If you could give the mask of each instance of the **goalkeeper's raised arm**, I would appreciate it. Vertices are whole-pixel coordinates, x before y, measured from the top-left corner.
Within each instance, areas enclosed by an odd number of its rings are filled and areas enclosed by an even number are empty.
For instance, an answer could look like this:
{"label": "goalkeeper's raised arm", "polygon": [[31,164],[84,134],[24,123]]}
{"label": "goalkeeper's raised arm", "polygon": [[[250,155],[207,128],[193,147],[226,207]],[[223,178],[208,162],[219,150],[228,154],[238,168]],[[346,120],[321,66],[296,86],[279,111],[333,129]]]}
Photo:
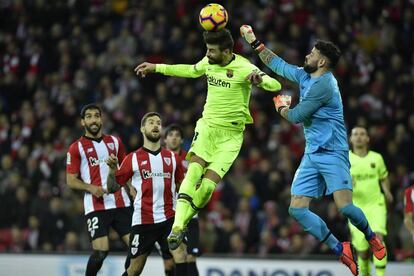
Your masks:
{"label": "goalkeeper's raised arm", "polygon": [[299,83],[302,76],[306,73],[302,67],[295,66],[290,64],[286,62],[269,49],[261,42],[257,39],[255,35],[251,26],[247,25],[242,25],[240,29],[241,36],[245,39],[258,54],[263,63],[268,67],[274,72],[279,75],[292,81]]}

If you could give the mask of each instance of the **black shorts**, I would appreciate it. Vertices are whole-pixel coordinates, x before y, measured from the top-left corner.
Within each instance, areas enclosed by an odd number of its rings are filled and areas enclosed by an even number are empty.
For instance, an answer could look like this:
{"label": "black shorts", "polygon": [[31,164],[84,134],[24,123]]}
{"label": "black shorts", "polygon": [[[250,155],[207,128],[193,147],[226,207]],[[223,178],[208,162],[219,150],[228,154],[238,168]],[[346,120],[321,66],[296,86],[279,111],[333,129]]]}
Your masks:
{"label": "black shorts", "polygon": [[141,255],[146,254],[150,254],[156,243],[157,243],[163,259],[172,259],[172,256],[169,250],[168,245],[167,238],[170,233],[173,224],[174,218],[171,218],[163,222],[155,224],[148,224],[138,225],[132,226],[130,234],[130,247],[129,254],[131,258],[135,258]]}
{"label": "black shorts", "polygon": [[94,240],[101,237],[107,236],[109,232],[109,227],[112,227],[118,234],[122,238],[124,235],[129,234],[131,228],[132,212],[133,212],[131,207],[124,207],[122,208],[117,208],[106,210],[92,212],[86,215],[85,216],[87,224],[87,229],[90,235],[89,236],[91,240]]}
{"label": "black shorts", "polygon": [[198,218],[192,218],[188,224],[187,227],[186,239],[187,249],[187,253],[196,256],[200,256],[201,252],[199,246],[199,227]]}

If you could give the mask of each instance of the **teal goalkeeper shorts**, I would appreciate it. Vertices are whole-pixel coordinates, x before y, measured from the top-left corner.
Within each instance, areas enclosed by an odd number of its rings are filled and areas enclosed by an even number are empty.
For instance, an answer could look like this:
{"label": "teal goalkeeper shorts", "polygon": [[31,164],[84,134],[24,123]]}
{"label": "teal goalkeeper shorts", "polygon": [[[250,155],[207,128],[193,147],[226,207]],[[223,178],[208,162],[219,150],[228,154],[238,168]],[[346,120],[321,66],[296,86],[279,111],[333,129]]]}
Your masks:
{"label": "teal goalkeeper shorts", "polygon": [[313,153],[305,153],[303,157],[300,165],[295,174],[291,189],[291,195],[299,195],[316,198],[334,193],[336,191],[345,189],[352,190],[352,179],[350,173],[349,151],[331,151],[320,149]]}
{"label": "teal goalkeeper shorts", "polygon": [[187,160],[189,160],[194,154],[206,161],[208,165],[205,169],[209,169],[215,172],[222,178],[227,173],[240,151],[243,141],[243,130],[233,129],[226,129],[222,127],[213,126],[208,124],[205,119],[201,118],[197,122],[194,136],[191,147],[187,155]]}

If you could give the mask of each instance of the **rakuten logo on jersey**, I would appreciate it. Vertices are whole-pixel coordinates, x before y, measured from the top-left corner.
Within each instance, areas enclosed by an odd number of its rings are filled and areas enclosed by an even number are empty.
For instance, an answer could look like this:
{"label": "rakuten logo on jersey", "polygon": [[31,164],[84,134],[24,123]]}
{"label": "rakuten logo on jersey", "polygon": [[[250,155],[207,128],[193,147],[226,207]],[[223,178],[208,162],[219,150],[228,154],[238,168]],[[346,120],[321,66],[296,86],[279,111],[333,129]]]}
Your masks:
{"label": "rakuten logo on jersey", "polygon": [[207,80],[209,85],[215,86],[222,87],[230,88],[231,86],[230,82],[228,82],[224,80],[218,79],[213,76],[209,75],[207,75]]}
{"label": "rakuten logo on jersey", "polygon": [[151,172],[147,170],[142,170],[142,175],[144,179],[147,179],[155,177],[170,178],[171,178],[171,173],[157,172]]}
{"label": "rakuten logo on jersey", "polygon": [[98,166],[103,163],[105,163],[105,160],[101,160],[94,157],[89,157],[89,159],[88,159],[91,166]]}

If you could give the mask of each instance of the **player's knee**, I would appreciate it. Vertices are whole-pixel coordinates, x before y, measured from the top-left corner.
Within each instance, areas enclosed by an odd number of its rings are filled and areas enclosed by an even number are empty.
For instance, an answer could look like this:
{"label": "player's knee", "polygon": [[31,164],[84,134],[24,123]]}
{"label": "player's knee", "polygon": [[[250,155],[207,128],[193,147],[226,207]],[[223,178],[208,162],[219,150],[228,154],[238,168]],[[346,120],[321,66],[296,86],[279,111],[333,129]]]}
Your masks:
{"label": "player's knee", "polygon": [[147,255],[143,254],[145,255],[139,255],[139,256],[135,258],[131,258],[130,265],[127,270],[129,276],[130,275],[136,276],[141,275],[142,272],[147,258]]}
{"label": "player's knee", "polygon": [[142,269],[138,266],[134,265],[131,261],[131,264],[127,270],[128,275],[131,276],[137,276],[141,275]]}
{"label": "player's knee", "polygon": [[175,263],[184,263],[186,259],[186,250],[181,246],[176,249],[171,251],[170,251],[173,257]]}
{"label": "player's knee", "polygon": [[299,208],[289,207],[288,211],[290,216],[296,219],[296,220],[300,220],[302,217],[306,216],[306,212],[309,210],[306,208]]}
{"label": "player's knee", "polygon": [[177,252],[174,256],[174,259],[176,263],[184,263],[186,260],[186,252],[184,251],[179,251],[181,252]]}
{"label": "player's knee", "polygon": [[108,251],[94,250],[90,257],[90,261],[94,263],[102,265],[102,264],[106,257],[108,253]]}

